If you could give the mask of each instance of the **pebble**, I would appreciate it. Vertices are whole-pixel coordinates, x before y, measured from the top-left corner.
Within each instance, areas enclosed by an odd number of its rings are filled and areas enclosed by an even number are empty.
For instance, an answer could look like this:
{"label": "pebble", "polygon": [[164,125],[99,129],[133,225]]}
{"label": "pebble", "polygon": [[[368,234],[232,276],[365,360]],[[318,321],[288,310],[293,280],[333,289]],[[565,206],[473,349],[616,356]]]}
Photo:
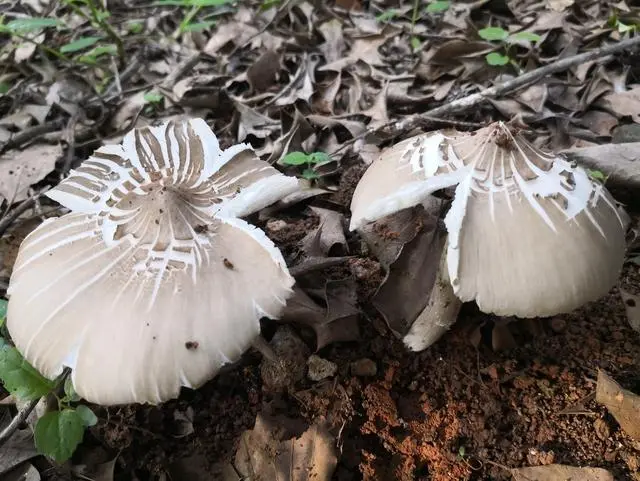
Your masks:
{"label": "pebble", "polygon": [[267,222],[265,227],[268,231],[273,233],[282,231],[283,230],[287,228],[288,226],[287,222],[284,221],[280,219],[272,219]]}
{"label": "pebble", "polygon": [[376,363],[372,360],[367,358],[363,358],[353,362],[350,367],[352,375],[362,377],[375,376],[377,373],[377,367]]}
{"label": "pebble", "polygon": [[312,354],[307,361],[308,370],[307,375],[311,381],[319,381],[335,375],[339,367],[334,363],[328,360],[322,358],[314,354]]}

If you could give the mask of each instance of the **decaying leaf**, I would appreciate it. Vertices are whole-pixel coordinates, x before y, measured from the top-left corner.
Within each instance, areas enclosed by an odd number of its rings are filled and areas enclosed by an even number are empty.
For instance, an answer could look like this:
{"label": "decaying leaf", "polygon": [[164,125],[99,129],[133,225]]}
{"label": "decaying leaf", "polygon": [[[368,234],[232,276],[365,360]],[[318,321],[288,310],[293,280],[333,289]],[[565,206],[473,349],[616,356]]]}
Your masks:
{"label": "decaying leaf", "polygon": [[317,421],[299,436],[292,435],[292,431],[284,426],[281,419],[271,419],[259,413],[254,428],[243,433],[236,455],[234,466],[243,479],[254,481],[330,481],[337,464],[334,437],[329,433],[321,419]]}
{"label": "decaying leaf", "polygon": [[512,474],[514,481],[610,481],[614,481],[613,475],[609,472],[601,468],[582,467],[575,467],[558,464],[512,469]]}
{"label": "decaying leaf", "polygon": [[319,216],[320,220],[319,226],[302,240],[302,248],[306,255],[310,257],[322,257],[328,255],[331,249],[335,246],[339,246],[342,252],[348,253],[348,248],[344,233],[344,216],[340,213],[332,210],[315,207],[311,207],[312,211]]}
{"label": "decaying leaf", "polygon": [[7,473],[28,460],[39,455],[35,448],[33,434],[29,428],[17,430],[0,449],[0,476],[3,476]]}
{"label": "decaying leaf", "polygon": [[611,110],[615,114],[619,116],[630,116],[635,122],[640,123],[640,87],[637,87],[630,90],[612,93],[604,97],[603,102],[603,106]]}
{"label": "decaying leaf", "polygon": [[631,437],[640,441],[640,396],[624,389],[614,380],[603,371],[599,369],[598,374],[596,393],[596,401],[606,407],[620,425],[623,431]]}
{"label": "decaying leaf", "polygon": [[397,336],[403,337],[417,317],[425,308],[435,281],[439,263],[446,239],[446,232],[439,225],[444,206],[444,202],[433,197],[428,205],[414,209],[406,209],[363,228],[360,233],[374,255],[386,270],[386,277],[371,301],[384,317],[389,327]]}
{"label": "decaying leaf", "polygon": [[28,189],[34,184],[40,181],[55,168],[55,163],[62,155],[63,151],[61,145],[36,144],[21,151],[10,151],[0,157],[0,197],[11,202],[18,202],[28,197]]}
{"label": "decaying leaf", "polygon": [[298,286],[294,287],[294,295],[288,302],[282,317],[282,322],[293,322],[303,324],[312,328],[316,335],[316,351],[333,342],[345,342],[359,339],[359,332],[358,319],[360,311],[357,304],[356,285],[355,280],[351,278],[341,280],[334,280],[326,282],[325,287],[317,292],[310,290],[306,292]]}
{"label": "decaying leaf", "polygon": [[26,462],[5,473],[5,474],[0,475],[0,481],[40,481],[41,477],[39,471],[30,463]]}

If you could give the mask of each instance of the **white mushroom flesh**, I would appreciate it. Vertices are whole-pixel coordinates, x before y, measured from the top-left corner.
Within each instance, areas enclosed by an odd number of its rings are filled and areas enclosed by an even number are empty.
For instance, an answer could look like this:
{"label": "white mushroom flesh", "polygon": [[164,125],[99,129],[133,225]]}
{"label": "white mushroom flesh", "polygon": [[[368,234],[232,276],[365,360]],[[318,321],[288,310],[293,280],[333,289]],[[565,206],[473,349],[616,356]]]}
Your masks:
{"label": "white mushroom flesh", "polygon": [[76,391],[89,401],[105,405],[139,402],[159,403],[178,396],[181,386],[196,388],[214,376],[222,365],[237,360],[259,333],[259,320],[261,316],[279,317],[294,282],[279,251],[263,232],[237,217],[250,214],[295,191],[299,183],[258,159],[248,145],[237,145],[222,151],[216,138],[204,121],[197,119],[134,130],[125,137],[122,145],[102,147],[47,195],[73,212],[44,222],[23,241],[10,281],[7,324],[13,340],[24,357],[47,378],[54,378],[68,365]]}

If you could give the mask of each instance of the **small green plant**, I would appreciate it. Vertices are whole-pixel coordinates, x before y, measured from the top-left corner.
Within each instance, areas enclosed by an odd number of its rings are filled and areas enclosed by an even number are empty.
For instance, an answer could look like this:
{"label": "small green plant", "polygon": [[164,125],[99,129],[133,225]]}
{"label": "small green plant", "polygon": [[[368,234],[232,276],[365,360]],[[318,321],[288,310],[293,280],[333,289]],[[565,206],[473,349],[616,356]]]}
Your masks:
{"label": "small green plant", "polygon": [[[45,378],[23,358],[16,348],[10,345],[4,338],[0,336],[0,378],[6,390],[18,398],[25,401],[34,401],[52,393],[57,399],[58,409],[48,412],[38,419],[34,431],[34,437],[35,445],[39,452],[59,462],[64,462],[70,458],[83,438],[85,428],[97,424],[97,417],[86,405],[72,405],[80,401],[80,397],[74,392],[72,384],[64,375],[54,381]],[[0,325],[4,325],[8,301],[0,299]],[[64,382],[64,395],[60,396],[57,393],[62,382]]]}
{"label": "small green plant", "polygon": [[[106,37],[115,45],[118,56],[121,60],[125,59],[124,42],[109,22],[111,14],[108,10],[95,0],[63,0],[63,4],[72,9],[75,13],[89,21],[94,29],[103,32]],[[100,38],[94,42],[90,43],[97,37],[80,37],[71,43],[78,43],[82,46],[77,50],[81,50],[95,44]]]}
{"label": "small green plant", "polygon": [[188,32],[204,30],[214,25],[216,21],[210,18],[216,15],[214,14],[205,18],[198,22],[193,21],[203,8],[210,7],[219,7],[233,2],[235,0],[157,0],[153,5],[162,6],[176,6],[190,9],[187,12],[173,36],[175,37],[180,34]]}
{"label": "small green plant", "polygon": [[540,36],[532,32],[523,31],[512,34],[499,27],[488,27],[478,31],[479,36],[486,40],[500,42],[503,48],[503,52],[491,52],[485,56],[486,61],[489,65],[496,66],[502,66],[510,63],[519,70],[517,63],[510,57],[509,52],[510,48],[515,44],[519,42],[530,42],[536,44],[542,40]]}
{"label": "small green plant", "polygon": [[429,3],[426,8],[425,11],[430,14],[434,14],[443,13],[450,8],[450,1],[440,0],[442,1],[434,1]]}
{"label": "small green plant", "polygon": [[382,23],[387,22],[393,19],[398,15],[398,11],[395,9],[387,9],[375,17],[377,21]]}
{"label": "small green plant", "polygon": [[285,165],[294,166],[306,166],[302,172],[301,176],[308,180],[313,180],[319,178],[319,175],[314,167],[331,162],[331,158],[328,154],[321,152],[316,152],[309,154],[297,151],[288,153],[280,162]]}

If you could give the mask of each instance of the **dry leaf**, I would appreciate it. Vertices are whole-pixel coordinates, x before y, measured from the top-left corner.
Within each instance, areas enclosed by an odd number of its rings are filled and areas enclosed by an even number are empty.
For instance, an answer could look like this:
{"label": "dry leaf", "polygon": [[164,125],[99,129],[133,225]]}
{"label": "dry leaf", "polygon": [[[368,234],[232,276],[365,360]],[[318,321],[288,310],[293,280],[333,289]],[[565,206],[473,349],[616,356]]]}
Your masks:
{"label": "dry leaf", "polygon": [[615,481],[613,475],[604,469],[587,467],[581,468],[558,464],[551,464],[549,465],[520,468],[511,470],[514,481],[611,481]]}
{"label": "dry leaf", "polygon": [[257,481],[330,481],[337,464],[335,449],[335,439],[327,430],[322,419],[318,420],[300,436],[292,436],[290,431],[286,429],[280,419],[270,419],[258,413],[254,429],[245,431],[241,437],[234,464],[237,471],[245,480]]}
{"label": "dry leaf", "polygon": [[6,199],[10,202],[18,202],[28,198],[28,188],[46,177],[55,167],[55,162],[64,154],[61,145],[35,144],[21,151],[10,151],[0,157],[0,198]]}
{"label": "dry leaf", "polygon": [[24,463],[12,470],[0,476],[0,481],[40,481],[41,477],[39,471],[30,463]]}
{"label": "dry leaf", "polygon": [[277,75],[280,69],[280,56],[276,51],[269,50],[260,56],[249,68],[246,73],[247,78],[253,89],[257,92],[263,92],[269,89],[277,80]]}
{"label": "dry leaf", "polygon": [[253,135],[256,137],[261,139],[269,136],[280,127],[279,122],[272,119],[237,101],[234,103],[239,115],[237,141],[244,142],[248,135]]}
{"label": "dry leaf", "polygon": [[636,87],[630,90],[608,94],[602,100],[603,107],[611,110],[615,114],[619,116],[631,116],[635,123],[640,123],[640,87]]}
{"label": "dry leaf", "polygon": [[360,338],[358,319],[360,311],[357,304],[356,283],[352,278],[341,280],[334,280],[326,282],[324,288],[314,291],[308,290],[322,305],[317,302],[306,292],[299,287],[294,287],[294,294],[288,302],[282,317],[282,322],[289,322],[303,324],[312,328],[316,335],[316,351],[333,342],[346,342],[356,340]]}
{"label": "dry leaf", "polygon": [[337,245],[341,247],[339,254],[343,252],[348,254],[348,248],[344,233],[344,225],[345,223],[343,214],[332,210],[315,207],[310,208],[320,219],[320,224],[316,229],[308,234],[302,241],[302,249],[308,257],[320,257],[327,256],[332,248]]}
{"label": "dry leaf", "polygon": [[547,6],[550,9],[555,11],[560,12],[564,10],[573,5],[575,0],[546,0]]}
{"label": "dry leaf", "polygon": [[332,20],[322,23],[318,28],[325,40],[319,47],[325,58],[326,63],[330,64],[337,61],[343,57],[343,53],[346,47],[342,30],[342,23],[336,19],[330,19]]}
{"label": "dry leaf", "polygon": [[374,255],[386,271],[386,277],[373,298],[372,303],[382,315],[390,328],[398,337],[403,337],[427,304],[435,281],[441,255],[446,239],[446,232],[438,225],[443,207],[443,202],[431,196],[427,208],[420,207],[404,210],[373,223],[363,228],[360,233]]}
{"label": "dry leaf", "polygon": [[598,369],[598,375],[596,393],[596,402],[604,405],[617,421],[625,433],[636,440],[640,440],[640,397],[630,391],[624,389],[614,380],[603,371]]}
{"label": "dry leaf", "polygon": [[28,460],[39,455],[35,448],[33,434],[31,429],[21,429],[16,431],[2,447],[0,451],[0,476],[4,476],[8,472]]}

